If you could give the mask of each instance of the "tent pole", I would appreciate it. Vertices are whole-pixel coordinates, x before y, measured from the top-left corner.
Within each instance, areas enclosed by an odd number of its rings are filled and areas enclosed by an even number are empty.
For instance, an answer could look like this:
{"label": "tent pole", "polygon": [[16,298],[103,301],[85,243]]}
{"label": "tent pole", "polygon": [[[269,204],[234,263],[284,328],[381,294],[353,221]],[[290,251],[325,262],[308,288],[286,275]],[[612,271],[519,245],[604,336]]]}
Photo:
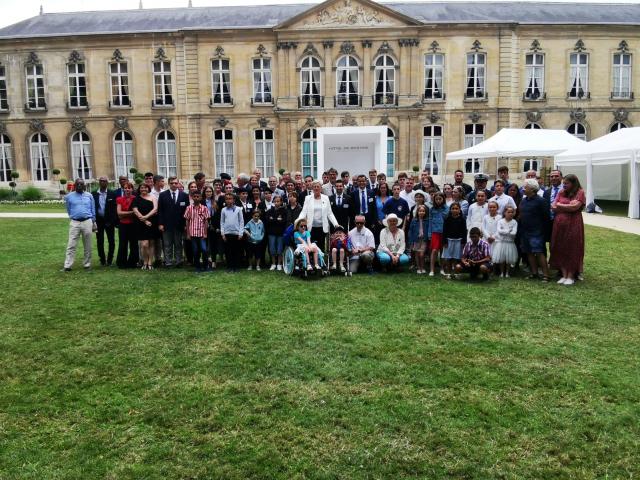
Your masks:
{"label": "tent pole", "polygon": [[635,150],[631,156],[630,173],[630,177],[631,183],[629,203],[628,213],[628,217],[633,218],[640,218],[640,196],[639,185],[640,179],[638,176],[638,162],[640,159],[639,151]]}
{"label": "tent pole", "polygon": [[587,181],[586,192],[586,200],[587,206],[594,202],[593,172],[592,157],[590,154],[587,158],[586,167],[586,177]]}

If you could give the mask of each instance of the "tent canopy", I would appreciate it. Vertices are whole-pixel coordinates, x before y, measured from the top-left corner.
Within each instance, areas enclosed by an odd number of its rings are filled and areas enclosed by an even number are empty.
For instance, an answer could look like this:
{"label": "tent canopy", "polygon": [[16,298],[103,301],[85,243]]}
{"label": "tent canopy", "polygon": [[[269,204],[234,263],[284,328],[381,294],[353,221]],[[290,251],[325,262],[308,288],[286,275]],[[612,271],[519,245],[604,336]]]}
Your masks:
{"label": "tent canopy", "polygon": [[576,148],[586,143],[564,130],[538,129],[515,129],[503,128],[498,133],[486,140],[476,145],[463,150],[446,154],[446,160],[458,160],[472,158],[515,157],[537,157],[552,156],[572,148]]}
{"label": "tent canopy", "polygon": [[[555,163],[559,166],[585,166],[589,157],[593,165],[602,165],[625,164],[631,162],[634,157],[634,152],[640,152],[640,127],[623,128],[616,131],[583,144],[559,154],[555,155]],[[636,161],[638,161],[638,155],[636,155]]]}

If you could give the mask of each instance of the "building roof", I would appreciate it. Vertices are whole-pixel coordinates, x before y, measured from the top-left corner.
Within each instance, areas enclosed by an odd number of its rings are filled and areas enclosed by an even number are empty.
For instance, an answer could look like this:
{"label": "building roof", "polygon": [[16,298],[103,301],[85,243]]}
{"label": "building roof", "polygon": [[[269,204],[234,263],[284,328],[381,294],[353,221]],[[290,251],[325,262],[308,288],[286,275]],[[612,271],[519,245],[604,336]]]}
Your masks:
{"label": "building roof", "polygon": [[[272,28],[299,14],[316,6],[311,4],[201,7],[60,13],[45,13],[0,29],[0,39],[131,33],[173,32],[184,30]],[[385,6],[425,24],[444,23],[494,23],[583,25],[588,24],[617,25],[640,25],[640,4],[610,4],[522,2],[422,2],[412,3],[380,2]]]}

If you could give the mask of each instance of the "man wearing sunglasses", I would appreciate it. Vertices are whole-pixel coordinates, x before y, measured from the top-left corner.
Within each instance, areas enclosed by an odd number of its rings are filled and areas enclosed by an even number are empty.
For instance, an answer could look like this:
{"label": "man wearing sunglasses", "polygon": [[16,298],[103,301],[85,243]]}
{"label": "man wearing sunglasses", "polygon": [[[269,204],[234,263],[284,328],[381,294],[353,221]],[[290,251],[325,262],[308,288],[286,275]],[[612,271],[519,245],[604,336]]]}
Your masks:
{"label": "man wearing sunglasses", "polygon": [[362,215],[357,215],[354,221],[356,226],[349,232],[349,236],[352,246],[350,261],[350,271],[356,273],[361,263],[365,265],[369,274],[373,274],[373,264],[375,247],[374,234],[365,225],[365,217]]}

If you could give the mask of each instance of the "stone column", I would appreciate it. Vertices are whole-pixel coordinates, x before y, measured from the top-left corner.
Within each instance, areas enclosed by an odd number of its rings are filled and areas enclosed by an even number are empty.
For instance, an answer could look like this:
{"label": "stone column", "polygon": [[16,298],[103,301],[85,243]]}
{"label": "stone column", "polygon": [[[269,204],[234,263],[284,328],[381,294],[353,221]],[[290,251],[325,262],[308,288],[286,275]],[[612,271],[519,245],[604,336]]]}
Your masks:
{"label": "stone column", "polygon": [[372,97],[374,90],[372,76],[372,54],[371,50],[372,42],[369,40],[364,40],[361,42],[363,49],[363,53],[362,88],[361,92],[363,97],[362,107],[368,107],[372,105]]}
{"label": "stone column", "polygon": [[332,54],[333,41],[323,41],[322,43],[324,50],[324,94],[325,108],[333,108],[333,98],[335,94],[335,73]]}

